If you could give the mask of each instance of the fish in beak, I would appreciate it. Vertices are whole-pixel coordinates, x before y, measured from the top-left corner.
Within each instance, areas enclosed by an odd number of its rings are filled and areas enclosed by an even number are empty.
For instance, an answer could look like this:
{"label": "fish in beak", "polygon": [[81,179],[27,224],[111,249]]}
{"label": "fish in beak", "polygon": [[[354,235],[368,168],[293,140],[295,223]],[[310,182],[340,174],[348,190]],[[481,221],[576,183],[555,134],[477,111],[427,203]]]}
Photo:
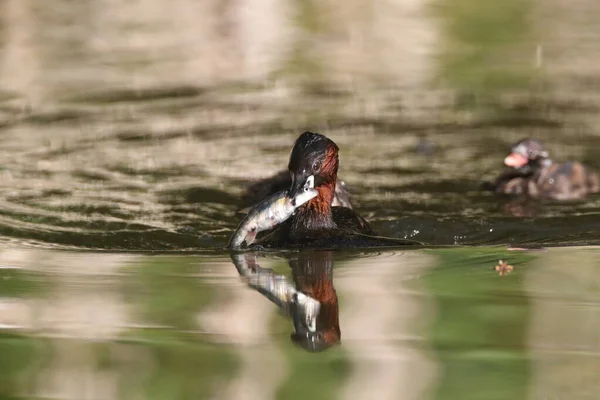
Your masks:
{"label": "fish in beak", "polygon": [[305,194],[315,188],[316,184],[314,175],[309,175],[300,173],[292,175],[292,184],[290,189],[288,193],[288,197],[293,200],[291,202],[295,203],[297,199],[299,204]]}

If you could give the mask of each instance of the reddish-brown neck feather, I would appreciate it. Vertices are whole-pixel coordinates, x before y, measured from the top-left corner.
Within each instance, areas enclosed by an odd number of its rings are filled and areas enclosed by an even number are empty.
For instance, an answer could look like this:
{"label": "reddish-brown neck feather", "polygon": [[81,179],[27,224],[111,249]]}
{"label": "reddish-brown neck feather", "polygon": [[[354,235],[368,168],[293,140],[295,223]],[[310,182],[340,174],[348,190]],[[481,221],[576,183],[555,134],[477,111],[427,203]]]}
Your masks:
{"label": "reddish-brown neck feather", "polygon": [[318,195],[310,201],[307,204],[306,208],[312,211],[322,215],[331,215],[331,204],[332,204],[335,191],[335,179],[333,184],[326,182],[317,187]]}
{"label": "reddish-brown neck feather", "polygon": [[339,160],[338,159],[337,146],[331,144],[327,149],[326,155],[322,164],[320,174],[324,181],[317,187],[318,195],[301,208],[295,221],[295,228],[315,229],[326,228],[333,228],[336,226],[332,218],[331,207],[334,198]]}

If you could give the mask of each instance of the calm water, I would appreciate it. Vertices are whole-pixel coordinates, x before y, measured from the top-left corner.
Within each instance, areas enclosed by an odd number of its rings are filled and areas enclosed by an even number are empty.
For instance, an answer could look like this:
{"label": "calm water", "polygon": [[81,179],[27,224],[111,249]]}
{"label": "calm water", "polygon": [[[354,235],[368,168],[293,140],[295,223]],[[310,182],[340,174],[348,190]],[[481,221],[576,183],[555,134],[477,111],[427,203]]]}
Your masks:
{"label": "calm water", "polygon": [[[577,159],[600,172],[598,37],[598,5],[590,0],[566,9],[560,1],[511,0],[497,9],[466,0],[440,0],[436,4],[446,20],[434,19],[431,8],[416,1],[368,2],[353,0],[340,9],[307,0],[283,7],[283,2],[250,0],[245,8],[235,1],[136,1],[0,0],[0,305],[0,399],[474,399],[598,399],[600,385],[600,195],[572,205],[509,202],[479,191],[479,184],[499,172],[509,144],[527,135],[543,139],[555,160]],[[264,270],[307,290],[317,287],[329,292],[327,328],[342,335],[326,352],[309,353],[289,339],[295,327],[290,314],[242,279],[224,246],[238,222],[239,195],[249,182],[285,169],[293,141],[306,128],[323,133],[340,145],[340,177],[348,184],[355,207],[381,235],[423,241],[424,248],[323,252],[271,252],[248,255]],[[502,277],[493,267],[505,259],[515,270]]]}
{"label": "calm water", "polygon": [[[308,353],[290,342],[293,322],[266,298],[242,283],[229,257],[221,254],[183,254],[159,255],[7,249],[0,254],[0,325],[1,369],[0,390],[4,398],[114,398],[118,399],[267,398],[345,398],[349,399],[396,398],[485,399],[565,398],[594,399],[600,390],[597,378],[600,368],[600,252],[595,248],[555,248],[544,251],[509,251],[497,247],[325,254],[334,263],[332,284],[337,294],[341,343],[322,353]],[[260,266],[292,279],[288,258],[298,258],[298,254],[258,255]],[[493,268],[502,258],[515,267],[510,275],[500,276]],[[294,267],[295,280],[307,278]],[[316,261],[311,267],[316,272],[325,266]],[[322,261],[322,252],[310,256]]]}

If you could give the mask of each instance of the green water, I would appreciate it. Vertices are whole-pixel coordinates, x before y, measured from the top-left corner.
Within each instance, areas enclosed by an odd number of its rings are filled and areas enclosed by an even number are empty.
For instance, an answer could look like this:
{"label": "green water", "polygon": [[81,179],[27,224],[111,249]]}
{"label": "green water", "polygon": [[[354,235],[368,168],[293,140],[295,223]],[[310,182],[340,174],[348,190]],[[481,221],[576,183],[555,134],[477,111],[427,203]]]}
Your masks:
{"label": "green water", "polygon": [[[333,282],[339,297],[341,343],[322,353],[307,353],[288,340],[293,328],[291,320],[261,294],[245,286],[227,255],[157,255],[72,252],[22,249],[0,252],[1,333],[0,398],[85,398],[89,395],[122,399],[141,398],[166,399],[221,398],[371,398],[491,399],[560,397],[593,398],[600,388],[594,376],[599,367],[600,275],[597,248],[558,248],[541,251],[509,251],[497,247],[457,249],[335,253]],[[290,277],[285,255],[258,256],[261,266]],[[513,272],[502,277],[493,269],[501,258],[514,266]]]}

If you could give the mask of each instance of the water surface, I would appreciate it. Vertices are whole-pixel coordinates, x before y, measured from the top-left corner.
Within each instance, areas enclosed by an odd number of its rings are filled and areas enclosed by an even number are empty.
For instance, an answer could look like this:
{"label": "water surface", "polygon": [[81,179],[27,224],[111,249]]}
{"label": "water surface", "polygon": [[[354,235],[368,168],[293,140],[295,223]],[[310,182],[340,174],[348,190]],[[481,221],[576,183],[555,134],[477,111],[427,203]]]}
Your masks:
{"label": "water surface", "polygon": [[[308,353],[289,339],[294,329],[291,319],[264,296],[244,284],[227,255],[157,255],[71,252],[23,249],[1,251],[0,345],[2,349],[0,395],[9,398],[250,398],[399,398],[486,399],[567,397],[592,400],[599,389],[596,377],[600,367],[598,249],[564,248],[524,252],[493,248],[333,253],[333,286],[337,294],[341,342],[320,353]],[[292,280],[289,258],[296,259],[298,253],[258,255],[258,264]],[[502,258],[515,267],[511,274],[500,276],[493,268]],[[318,261],[311,268],[318,271]]]}

